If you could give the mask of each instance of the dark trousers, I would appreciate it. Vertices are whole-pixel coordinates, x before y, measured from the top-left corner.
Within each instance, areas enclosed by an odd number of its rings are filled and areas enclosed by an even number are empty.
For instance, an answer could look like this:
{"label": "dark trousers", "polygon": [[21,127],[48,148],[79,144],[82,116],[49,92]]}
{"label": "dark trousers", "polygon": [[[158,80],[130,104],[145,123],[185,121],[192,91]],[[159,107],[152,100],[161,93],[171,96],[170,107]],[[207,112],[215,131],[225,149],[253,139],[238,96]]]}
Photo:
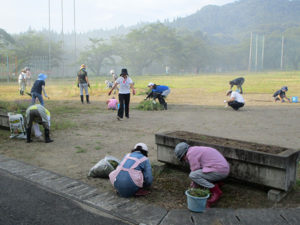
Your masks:
{"label": "dark trousers", "polygon": [[130,93],[126,94],[119,94],[119,102],[118,117],[123,118],[124,112],[124,103],[125,105],[125,115],[128,119],[129,117],[129,107],[130,97]]}
{"label": "dark trousers", "polygon": [[228,102],[228,105],[232,107],[234,110],[238,110],[240,108],[244,106],[244,103],[242,103],[235,101],[231,101],[233,102]]}

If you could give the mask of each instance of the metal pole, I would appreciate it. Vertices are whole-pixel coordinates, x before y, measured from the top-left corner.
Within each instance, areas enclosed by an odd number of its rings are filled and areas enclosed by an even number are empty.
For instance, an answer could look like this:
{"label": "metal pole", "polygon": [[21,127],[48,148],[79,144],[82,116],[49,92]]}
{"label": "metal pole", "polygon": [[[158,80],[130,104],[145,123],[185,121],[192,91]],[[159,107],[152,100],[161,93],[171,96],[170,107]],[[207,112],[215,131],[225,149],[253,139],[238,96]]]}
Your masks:
{"label": "metal pole", "polygon": [[61,13],[62,19],[61,17],[62,21],[62,32],[61,30],[62,36],[62,75],[64,78],[64,29],[63,31],[64,26],[63,21],[64,23],[63,18],[63,0],[61,0]]}
{"label": "metal pole", "polygon": [[9,72],[10,74],[9,69],[9,57],[7,52],[7,81],[8,83],[10,81],[9,76]]}
{"label": "metal pole", "polygon": [[75,59],[75,63],[77,59],[77,45],[76,41],[77,43],[76,36],[76,15],[75,4],[75,0],[74,1],[74,41],[75,41],[74,45],[74,49],[75,53],[74,51]]}
{"label": "metal pole", "polygon": [[255,63],[255,70],[257,73],[258,61],[258,36],[256,33],[256,48]]}
{"label": "metal pole", "polygon": [[262,57],[261,55],[262,59],[262,71],[264,68],[264,55],[265,41],[265,37],[263,34],[262,45]]}
{"label": "metal pole", "polygon": [[49,17],[49,29],[48,44],[48,73],[50,73],[51,63],[51,42],[50,44],[51,40],[51,36],[50,38],[51,34],[51,29],[50,24],[51,26],[50,21],[50,0],[48,0]]}
{"label": "metal pole", "polygon": [[282,34],[282,40],[281,53],[281,70],[283,70],[283,62],[284,48],[284,37]]}
{"label": "metal pole", "polygon": [[252,57],[252,41],[253,35],[251,31],[250,42],[249,57],[248,69],[249,73],[251,71]]}

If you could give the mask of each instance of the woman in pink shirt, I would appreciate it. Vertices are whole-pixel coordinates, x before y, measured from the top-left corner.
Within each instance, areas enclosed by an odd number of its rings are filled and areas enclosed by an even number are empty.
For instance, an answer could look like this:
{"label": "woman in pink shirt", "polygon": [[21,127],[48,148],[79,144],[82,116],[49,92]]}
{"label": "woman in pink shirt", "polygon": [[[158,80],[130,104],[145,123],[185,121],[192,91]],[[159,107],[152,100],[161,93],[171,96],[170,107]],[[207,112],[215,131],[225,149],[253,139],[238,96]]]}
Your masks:
{"label": "woman in pink shirt", "polygon": [[220,152],[213,148],[202,146],[189,146],[186,142],[182,142],[177,144],[175,148],[175,155],[180,161],[184,161],[188,163],[191,171],[189,176],[192,180],[191,187],[201,186],[209,189],[211,193],[211,198],[207,202],[207,207],[210,207],[210,205],[218,201],[222,194],[218,181],[225,179],[228,175],[230,171],[230,167],[228,163],[224,157]]}

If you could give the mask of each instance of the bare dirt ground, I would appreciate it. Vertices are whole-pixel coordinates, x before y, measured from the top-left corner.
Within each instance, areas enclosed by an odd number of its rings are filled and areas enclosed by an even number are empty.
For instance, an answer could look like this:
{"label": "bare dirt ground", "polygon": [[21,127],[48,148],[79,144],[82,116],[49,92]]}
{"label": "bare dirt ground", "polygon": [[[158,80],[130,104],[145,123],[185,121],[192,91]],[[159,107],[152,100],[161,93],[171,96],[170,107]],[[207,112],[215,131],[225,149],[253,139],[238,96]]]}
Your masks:
{"label": "bare dirt ground", "polygon": [[[105,102],[92,97],[92,105],[83,105],[77,100],[60,102],[56,104],[68,104],[87,109],[83,112],[75,112],[57,115],[52,115],[52,120],[60,121],[67,118],[76,124],[76,128],[60,130],[50,133],[55,142],[48,144],[36,141],[29,144],[22,140],[10,140],[8,132],[1,131],[0,140],[1,144],[0,153],[5,155],[55,172],[87,183],[98,188],[102,191],[114,191],[108,179],[88,178],[87,174],[90,168],[106,155],[112,155],[120,159],[133,148],[136,143],[143,142],[149,146],[149,157],[154,169],[154,183],[151,189],[151,194],[139,199],[144,202],[156,204],[168,208],[186,208],[186,200],[183,192],[189,185],[188,173],[162,167],[163,164],[158,162],[154,137],[155,133],[167,131],[187,131],[216,136],[298,149],[300,148],[300,104],[274,103],[265,97],[253,95],[248,97],[246,106],[239,111],[235,111],[230,108],[224,108],[224,105],[212,101],[210,105],[205,106],[197,105],[183,105],[179,99],[168,98],[169,106],[168,111],[139,111],[133,108],[142,97],[136,96],[130,111],[130,119],[116,120],[116,111],[105,110]],[[277,204],[267,201],[266,191],[261,189],[232,181],[228,181],[223,187],[224,195],[216,207],[230,207],[234,208],[243,207],[300,207],[300,190],[299,186],[284,200]],[[225,96],[212,96],[223,99]],[[94,108],[89,112],[88,107]],[[259,101],[254,99],[263,99]]]}

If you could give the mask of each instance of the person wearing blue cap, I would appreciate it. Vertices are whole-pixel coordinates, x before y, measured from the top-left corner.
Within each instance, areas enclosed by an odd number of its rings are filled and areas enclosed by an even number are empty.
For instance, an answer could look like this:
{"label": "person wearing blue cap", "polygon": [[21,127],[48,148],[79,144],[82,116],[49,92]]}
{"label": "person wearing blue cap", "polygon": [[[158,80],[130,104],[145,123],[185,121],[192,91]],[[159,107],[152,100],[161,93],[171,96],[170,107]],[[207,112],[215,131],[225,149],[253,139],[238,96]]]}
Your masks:
{"label": "person wearing blue cap", "polygon": [[45,80],[47,77],[47,75],[40,73],[38,76],[38,78],[34,83],[31,89],[32,105],[35,104],[36,99],[37,97],[39,101],[42,106],[44,106],[44,102],[42,94],[42,90],[43,92],[45,97],[49,98],[46,93],[45,88]]}
{"label": "person wearing blue cap", "polygon": [[287,90],[288,92],[288,88],[287,86],[283,86],[280,90],[276,91],[273,95],[275,103],[277,101],[285,102],[284,98],[285,99],[288,100],[290,103],[290,98],[287,98],[286,95]]}

